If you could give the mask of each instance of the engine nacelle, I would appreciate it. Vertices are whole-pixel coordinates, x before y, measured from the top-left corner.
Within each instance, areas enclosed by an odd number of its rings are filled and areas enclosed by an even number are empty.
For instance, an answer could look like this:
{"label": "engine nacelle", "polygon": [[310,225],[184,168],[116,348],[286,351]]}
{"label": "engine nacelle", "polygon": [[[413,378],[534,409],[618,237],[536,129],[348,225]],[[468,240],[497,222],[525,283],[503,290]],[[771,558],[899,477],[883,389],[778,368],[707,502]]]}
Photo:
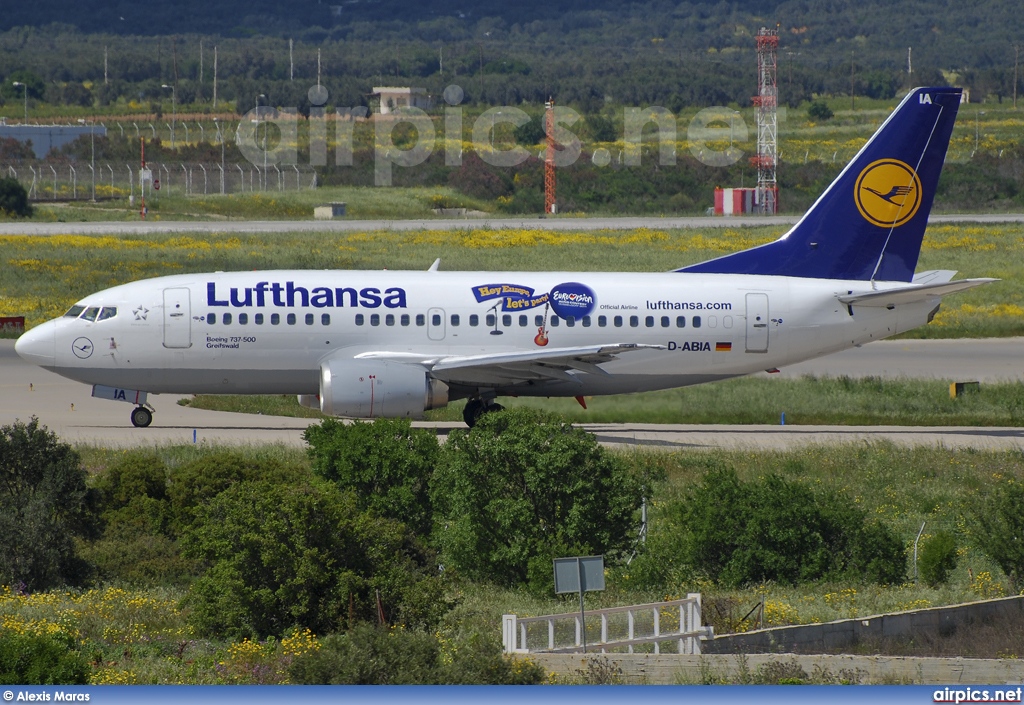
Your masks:
{"label": "engine nacelle", "polygon": [[321,409],[320,397],[317,395],[304,394],[302,395],[298,395],[298,401],[299,405],[308,408],[319,410]]}
{"label": "engine nacelle", "polygon": [[424,411],[448,405],[448,386],[443,382],[430,378],[425,369],[417,365],[377,359],[337,359],[324,362],[321,366],[320,397],[320,409],[325,415],[364,418],[386,417],[395,418],[423,418]]}

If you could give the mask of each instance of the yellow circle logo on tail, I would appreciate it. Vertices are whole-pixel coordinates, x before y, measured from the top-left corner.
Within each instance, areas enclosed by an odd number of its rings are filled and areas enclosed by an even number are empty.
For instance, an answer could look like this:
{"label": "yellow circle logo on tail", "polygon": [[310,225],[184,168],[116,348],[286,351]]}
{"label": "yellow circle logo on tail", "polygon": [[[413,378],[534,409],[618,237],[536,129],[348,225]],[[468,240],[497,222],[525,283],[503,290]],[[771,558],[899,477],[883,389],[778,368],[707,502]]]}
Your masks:
{"label": "yellow circle logo on tail", "polygon": [[872,224],[885,228],[897,227],[906,223],[916,214],[922,199],[922,192],[920,180],[914,169],[905,163],[895,159],[883,159],[873,162],[863,169],[856,182],[854,196],[857,207],[862,216]]}

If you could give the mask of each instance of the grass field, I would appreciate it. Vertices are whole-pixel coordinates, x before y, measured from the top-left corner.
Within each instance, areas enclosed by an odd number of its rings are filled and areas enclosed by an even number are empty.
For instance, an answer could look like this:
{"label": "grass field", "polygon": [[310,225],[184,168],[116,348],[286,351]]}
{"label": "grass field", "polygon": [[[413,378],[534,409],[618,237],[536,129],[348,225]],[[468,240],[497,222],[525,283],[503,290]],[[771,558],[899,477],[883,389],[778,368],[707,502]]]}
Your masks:
{"label": "grass field", "polygon": [[[1024,426],[1024,384],[985,384],[980,392],[950,399],[947,382],[939,380],[898,380],[831,378],[780,379],[761,375],[667,391],[589,398],[586,411],[573,399],[501,398],[503,406],[537,408],[557,413],[576,423],[771,424],[778,424],[784,412],[788,424],[849,425],[983,426]],[[294,396],[200,396],[180,402],[196,408],[270,415],[320,418],[320,412],[299,406]],[[426,415],[432,421],[462,421],[462,401],[430,412]]]}
{"label": "grass field", "polygon": [[[90,293],[125,282],[162,275],[215,270],[232,271],[275,268],[339,269],[425,269],[439,256],[444,270],[664,271],[773,240],[783,232],[782,228],[590,231],[581,227],[579,231],[558,233],[539,229],[440,231],[374,231],[350,233],[297,233],[187,236],[171,234],[136,236],[63,236],[41,237],[0,236],[0,316],[25,315],[29,327],[63,313],[73,302]],[[958,269],[966,277],[995,276],[1003,281],[949,297],[931,325],[909,333],[907,337],[992,337],[1024,334],[1024,234],[1016,225],[941,225],[928,229],[918,269]]]}

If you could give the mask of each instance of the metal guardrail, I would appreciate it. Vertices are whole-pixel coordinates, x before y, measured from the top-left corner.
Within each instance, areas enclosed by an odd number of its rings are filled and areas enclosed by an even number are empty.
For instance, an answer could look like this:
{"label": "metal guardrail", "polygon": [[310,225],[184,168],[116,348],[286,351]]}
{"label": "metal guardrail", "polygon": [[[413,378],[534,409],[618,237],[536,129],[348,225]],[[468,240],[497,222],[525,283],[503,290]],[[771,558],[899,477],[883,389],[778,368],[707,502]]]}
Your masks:
{"label": "metal guardrail", "polygon": [[[691,593],[684,599],[662,602],[585,611],[586,628],[593,629],[599,618],[601,639],[592,639],[588,631],[586,642],[589,649],[602,652],[621,649],[633,654],[635,646],[651,645],[655,654],[662,653],[661,645],[666,642],[675,642],[676,654],[701,654],[700,641],[714,638],[713,628],[701,626],[701,594]],[[503,649],[505,653],[572,653],[582,651],[583,624],[580,613],[570,613],[521,618],[513,614],[503,615],[502,622]],[[529,641],[546,635],[545,646],[530,648]]]}

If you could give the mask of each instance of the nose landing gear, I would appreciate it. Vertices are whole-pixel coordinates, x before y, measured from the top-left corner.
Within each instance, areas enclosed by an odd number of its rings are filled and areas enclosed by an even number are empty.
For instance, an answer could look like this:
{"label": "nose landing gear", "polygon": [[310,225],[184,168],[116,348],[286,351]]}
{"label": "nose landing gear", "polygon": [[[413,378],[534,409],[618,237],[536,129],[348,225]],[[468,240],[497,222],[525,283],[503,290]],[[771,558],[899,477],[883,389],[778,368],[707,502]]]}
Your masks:
{"label": "nose landing gear", "polygon": [[133,426],[143,428],[150,426],[153,418],[153,410],[141,405],[133,409],[130,416]]}

